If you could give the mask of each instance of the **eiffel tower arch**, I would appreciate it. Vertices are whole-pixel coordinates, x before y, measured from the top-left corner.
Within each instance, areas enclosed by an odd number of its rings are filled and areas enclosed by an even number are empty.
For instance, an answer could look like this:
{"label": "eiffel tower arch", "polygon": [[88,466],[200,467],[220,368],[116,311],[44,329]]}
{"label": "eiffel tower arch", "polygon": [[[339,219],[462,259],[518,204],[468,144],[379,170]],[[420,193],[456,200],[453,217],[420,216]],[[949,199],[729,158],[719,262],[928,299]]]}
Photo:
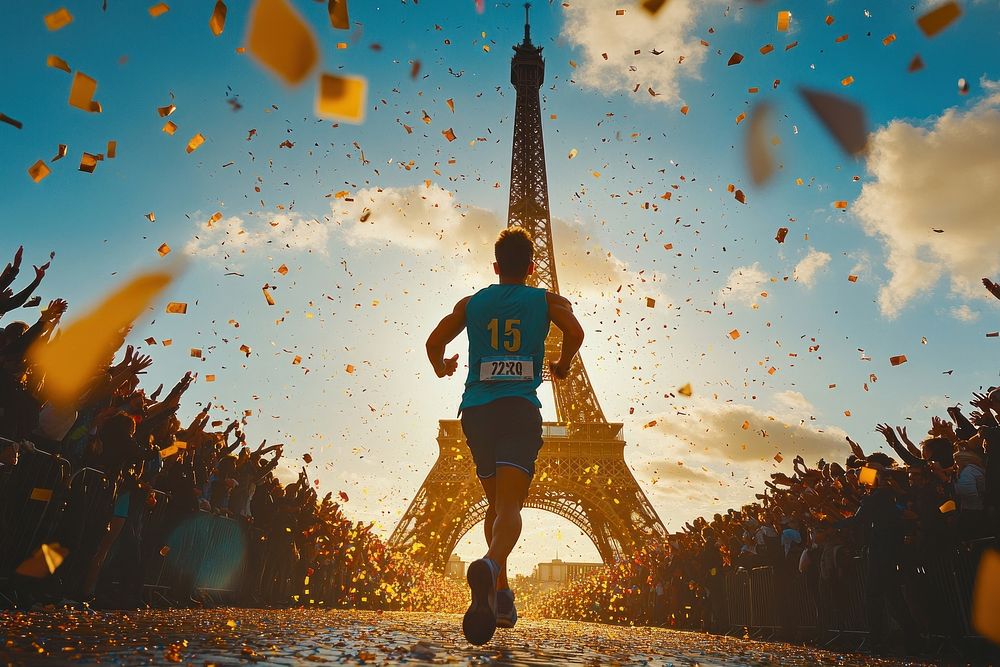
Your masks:
{"label": "eiffel tower arch", "polygon": [[[536,473],[524,506],[550,512],[571,521],[594,543],[604,563],[612,563],[652,537],[665,535],[665,528],[625,462],[623,424],[607,422],[580,356],[576,356],[565,380],[551,378],[546,367],[543,378],[553,387],[557,420],[543,423],[543,445],[536,464]],[[438,435],[439,457],[390,538],[389,546],[407,551],[441,571],[462,537],[486,516],[487,502],[475,472],[459,420],[440,420]],[[507,226],[525,227],[535,244],[535,271],[528,283],[559,293],[550,220],[539,92],[544,79],[542,48],[531,43],[527,3],[524,42],[513,47],[511,82],[517,91]],[[553,326],[545,344],[547,358],[558,359],[562,341],[561,333]]]}

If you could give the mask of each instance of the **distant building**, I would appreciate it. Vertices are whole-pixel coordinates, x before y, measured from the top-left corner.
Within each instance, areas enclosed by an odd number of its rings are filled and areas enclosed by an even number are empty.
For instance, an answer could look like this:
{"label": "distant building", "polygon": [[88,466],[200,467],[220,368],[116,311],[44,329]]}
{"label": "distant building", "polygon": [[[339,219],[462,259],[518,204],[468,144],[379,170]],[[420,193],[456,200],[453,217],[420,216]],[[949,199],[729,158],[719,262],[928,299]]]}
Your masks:
{"label": "distant building", "polygon": [[554,558],[551,562],[537,564],[534,575],[535,580],[541,590],[546,590],[560,587],[584,577],[594,570],[604,567],[603,563],[565,562],[558,558]]}
{"label": "distant building", "polygon": [[466,563],[453,553],[450,557],[446,565],[445,576],[453,578],[462,579],[465,577]]}

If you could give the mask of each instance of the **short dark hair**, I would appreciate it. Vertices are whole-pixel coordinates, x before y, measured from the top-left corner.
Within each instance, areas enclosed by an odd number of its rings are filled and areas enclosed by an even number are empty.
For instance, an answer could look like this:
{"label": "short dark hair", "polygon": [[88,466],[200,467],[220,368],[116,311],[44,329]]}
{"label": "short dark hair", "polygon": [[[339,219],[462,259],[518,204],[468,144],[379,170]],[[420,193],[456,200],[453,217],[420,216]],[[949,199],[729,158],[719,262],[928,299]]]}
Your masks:
{"label": "short dark hair", "polygon": [[495,256],[502,276],[514,278],[522,278],[527,275],[528,269],[533,259],[533,252],[534,248],[530,235],[521,227],[507,227],[501,231],[495,243]]}

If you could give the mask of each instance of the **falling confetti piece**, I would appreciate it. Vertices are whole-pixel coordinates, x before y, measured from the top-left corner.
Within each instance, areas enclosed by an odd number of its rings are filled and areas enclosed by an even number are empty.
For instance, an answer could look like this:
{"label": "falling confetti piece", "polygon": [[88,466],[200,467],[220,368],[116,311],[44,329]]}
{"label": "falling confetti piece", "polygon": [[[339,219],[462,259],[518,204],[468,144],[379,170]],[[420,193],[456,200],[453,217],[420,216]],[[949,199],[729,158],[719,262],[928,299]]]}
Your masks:
{"label": "falling confetti piece", "polygon": [[165,117],[170,115],[176,110],[176,106],[172,104],[165,106],[156,108],[160,117]]}
{"label": "falling confetti piece", "polygon": [[147,213],[145,217],[146,217],[149,222],[155,222],[156,218],[155,213],[151,211],[151,212]]}
{"label": "falling confetti piece", "polygon": [[454,100],[450,98],[446,100],[446,103],[452,113],[454,113],[455,109]]}
{"label": "falling confetti piece", "polygon": [[891,33],[885,37],[882,41],[883,46],[887,46],[896,40],[896,36],[895,33]]}
{"label": "falling confetti piece", "polygon": [[41,391],[47,399],[63,406],[74,406],[87,385],[92,382],[95,371],[112,356],[120,344],[120,331],[131,326],[174,279],[175,271],[161,269],[140,274],[109,294],[99,305],[70,324],[61,328],[61,335],[53,340],[37,342],[29,349],[28,356],[47,377]]}
{"label": "falling confetti piece", "polygon": [[776,29],[780,32],[784,32],[788,30],[791,18],[791,12],[786,10],[777,11],[777,22]]}
{"label": "falling confetti piece", "polygon": [[578,154],[578,149],[574,148],[569,151],[568,155],[568,159],[574,159]]}
{"label": "falling confetti piece", "polygon": [[227,7],[223,1],[224,0],[217,0],[210,18],[209,24],[211,32],[216,36],[220,36],[224,30],[227,14]]}
{"label": "falling confetti piece", "polygon": [[959,94],[964,95],[968,94],[970,89],[968,81],[964,78],[960,78],[957,83],[958,87]]}
{"label": "falling confetti piece", "polygon": [[649,308],[654,308],[655,306],[655,299],[650,297],[646,297],[646,307]]}
{"label": "falling confetti piece", "polygon": [[108,142],[106,151],[108,159],[112,159],[116,158],[117,150],[117,142],[114,140],[109,140]]}
{"label": "falling confetti piece", "polygon": [[689,109],[688,105],[684,105],[680,107],[680,113],[683,115],[687,115],[689,110]]}
{"label": "falling confetti piece", "polygon": [[848,277],[848,281],[852,283],[856,283],[858,279],[858,275],[849,275]]}
{"label": "falling confetti piece", "polygon": [[312,462],[312,458],[310,454],[308,453],[304,453],[303,456],[303,460],[306,464],[310,464]]}
{"label": "falling confetti piece", "polygon": [[738,330],[735,329],[731,331],[728,334],[731,339],[735,340],[740,338],[741,334]]}
{"label": "falling confetti piece", "polygon": [[978,634],[1000,645],[1000,552],[994,548],[985,548],[981,555],[975,582],[972,604],[972,625]]}
{"label": "falling confetti piece", "polygon": [[730,66],[736,65],[742,62],[744,58],[744,56],[738,52],[734,52],[729,59],[727,65]]}
{"label": "falling confetti piece", "polygon": [[839,200],[834,202],[834,207],[837,209],[846,209],[849,203],[845,200]]}
{"label": "falling confetti piece", "polygon": [[149,15],[156,18],[168,12],[170,8],[166,3],[161,2],[148,8]]}
{"label": "falling confetti piece", "polygon": [[842,97],[819,91],[804,88],[800,88],[799,92],[813,111],[844,151],[852,155],[858,155],[865,150],[868,138],[866,116],[862,107]]}
{"label": "falling confetti piece", "polygon": [[204,143],[205,139],[201,133],[197,133],[190,139],[186,147],[186,151],[188,154],[192,153],[200,147]]}
{"label": "falling confetti piece", "polygon": [[773,457],[776,462],[780,464],[783,460],[783,457],[780,452],[778,452]]}
{"label": "falling confetti piece", "polygon": [[242,353],[244,353],[247,358],[250,356],[252,351],[250,347],[244,344],[242,344],[239,349]]}
{"label": "falling confetti piece", "polygon": [[72,71],[70,67],[66,61],[59,57],[54,55],[48,55],[46,61],[47,66],[52,68],[59,69],[68,73]]}
{"label": "falling confetti piece", "polygon": [[847,86],[851,85],[854,81],[855,80],[853,76],[849,75],[848,76],[843,78],[841,81],[842,86]]}
{"label": "falling confetti piece", "polygon": [[162,256],[165,256],[171,252],[171,249],[169,245],[163,242],[157,249],[158,253]]}
{"label": "falling confetti piece", "polygon": [[958,3],[952,0],[941,4],[917,18],[917,23],[920,28],[927,37],[933,37],[945,29],[961,15],[962,11]]}
{"label": "falling confetti piece", "polygon": [[355,367],[351,364],[347,364],[345,368],[345,371],[349,374],[353,374],[355,370]]}
{"label": "falling confetti piece", "polygon": [[287,0],[257,0],[251,12],[246,46],[259,63],[289,85],[297,85],[303,81],[316,64],[318,56],[316,41],[311,29]]}
{"label": "falling confetti piece", "polygon": [[0,113],[0,121],[8,124],[18,129],[22,129],[23,123],[6,115],[7,114]]}
{"label": "falling confetti piece", "polygon": [[877,470],[866,466],[861,468],[858,479],[859,483],[868,486],[876,486]]}
{"label": "falling confetti piece", "polygon": [[924,63],[922,59],[919,54],[915,54],[908,66],[908,72],[912,73],[920,70],[924,68]]}
{"label": "falling confetti piece", "polygon": [[907,356],[903,355],[890,356],[890,362],[892,366],[897,366],[907,362]]}
{"label": "falling confetti piece", "polygon": [[443,131],[442,130],[442,135],[450,142],[455,140],[456,136],[451,127]]}
{"label": "falling confetti piece", "polygon": [[939,506],[940,513],[945,514],[956,511],[957,510],[957,506],[954,500],[948,500]]}
{"label": "falling confetti piece", "polygon": [[69,98],[70,105],[88,112],[101,112],[100,104],[96,102],[92,99],[97,87],[97,81],[83,73],[78,71],[74,75]]}
{"label": "falling confetti piece", "polygon": [[693,392],[691,384],[687,383],[678,389],[677,393],[683,396],[688,397],[692,396]]}
{"label": "falling confetti piece", "polygon": [[774,45],[769,43],[762,46],[759,50],[762,55],[766,55],[774,50]]}
{"label": "falling confetti piece", "polygon": [[332,27],[336,29],[349,29],[350,25],[347,4],[347,0],[329,0],[328,5],[328,14]]}
{"label": "falling confetti piece", "polygon": [[277,273],[278,273],[283,276],[288,274],[289,270],[285,264],[282,264],[276,269]]}
{"label": "falling confetti piece", "polygon": [[44,16],[44,21],[46,26],[49,31],[56,31],[61,29],[73,21],[73,15],[64,7]]}
{"label": "falling confetti piece", "polygon": [[202,358],[202,350],[199,348],[191,348],[189,353],[190,357],[195,358]]}
{"label": "falling confetti piece", "polygon": [[272,294],[269,289],[268,286],[264,286],[262,290],[266,301],[269,306],[275,306],[275,301]]}
{"label": "falling confetti piece", "polygon": [[785,227],[780,227],[776,234],[775,239],[779,244],[784,243],[786,237],[789,229]]}
{"label": "falling confetti piece", "polygon": [[364,119],[367,89],[367,80],[363,77],[333,75],[324,73],[320,78],[319,91],[317,99],[317,114],[325,117],[329,117],[353,123],[361,123]]}
{"label": "falling confetti piece", "polygon": [[750,120],[748,124],[746,142],[746,153],[748,168],[752,182],[758,186],[767,183],[772,177],[776,169],[775,163],[772,153],[772,145],[768,139],[770,132],[772,114],[770,106],[765,103],[760,103],[752,110]]}
{"label": "falling confetti piece", "polygon": [[93,173],[96,168],[98,159],[96,155],[85,152],[82,155],[79,170],[89,173]]}
{"label": "falling confetti piece", "polygon": [[[165,308],[165,312],[169,314],[187,314],[187,303],[181,302],[169,302]],[[166,341],[163,342],[166,344]]]}
{"label": "falling confetti piece", "polygon": [[39,160],[27,169],[29,175],[36,184],[48,176],[51,172],[50,168],[45,163],[43,160]]}
{"label": "falling confetti piece", "polygon": [[34,578],[44,578],[54,573],[63,562],[70,551],[57,543],[47,544],[43,543],[32,555],[17,567],[16,573],[22,576]]}

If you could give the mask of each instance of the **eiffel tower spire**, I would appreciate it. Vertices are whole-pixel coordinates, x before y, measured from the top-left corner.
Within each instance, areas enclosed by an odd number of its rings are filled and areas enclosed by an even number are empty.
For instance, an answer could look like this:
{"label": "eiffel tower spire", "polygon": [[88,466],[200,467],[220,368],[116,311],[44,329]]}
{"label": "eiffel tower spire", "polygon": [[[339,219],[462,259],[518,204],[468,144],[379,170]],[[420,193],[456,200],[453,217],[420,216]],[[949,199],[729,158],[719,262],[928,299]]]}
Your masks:
{"label": "eiffel tower spire", "polygon": [[[544,80],[545,63],[541,55],[542,48],[531,44],[529,13],[530,3],[526,3],[524,41],[515,46],[511,64],[511,81],[516,91],[515,119],[514,124],[508,217],[508,226],[520,226],[527,230],[533,239],[535,271],[528,284],[559,293],[551,227],[539,92]],[[566,379],[553,381],[545,367],[543,377],[553,383],[557,421],[571,423],[607,423],[582,361],[577,354]],[[562,334],[553,327],[545,345],[547,359],[557,359],[561,350]]]}

